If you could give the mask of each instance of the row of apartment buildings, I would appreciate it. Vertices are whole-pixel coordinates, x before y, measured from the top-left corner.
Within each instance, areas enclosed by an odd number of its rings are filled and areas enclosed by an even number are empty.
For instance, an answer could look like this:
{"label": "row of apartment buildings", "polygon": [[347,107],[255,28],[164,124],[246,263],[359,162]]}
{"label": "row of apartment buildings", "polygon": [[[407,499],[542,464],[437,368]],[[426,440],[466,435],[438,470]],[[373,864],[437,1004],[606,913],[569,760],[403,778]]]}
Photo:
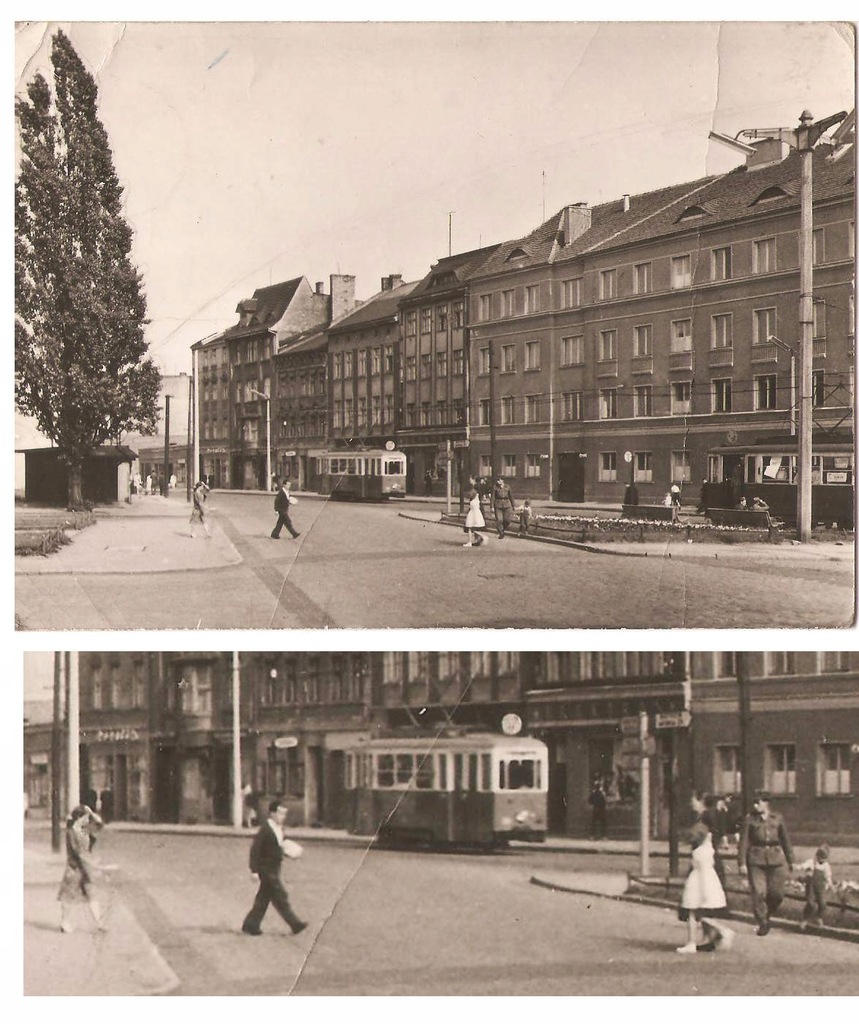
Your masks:
{"label": "row of apartment buildings", "polygon": [[[391,273],[371,299],[356,303],[354,277],[333,274],[328,295],[302,278],[258,290],[239,306],[240,323],[193,346],[202,470],[217,487],[263,487],[269,447],[274,474],[290,474],[301,487],[314,487],[314,455],[329,446],[376,446],[390,441],[408,455],[410,493],[422,487],[427,473],[441,481],[450,469],[455,493],[472,477],[504,475],[518,495],[573,502],[621,498],[625,484],[635,482],[643,502],[662,495],[673,481],[688,484],[729,478],[738,468],[732,453],[760,441],[788,454],[770,475],[763,466],[741,468],[762,480],[792,480],[795,474],[796,360],[799,338],[800,155],[769,139],[733,171],[589,207],[585,202],[564,206],[527,236],[440,259],[420,281],[408,283]],[[841,443],[837,456],[814,461],[815,482],[853,485],[852,428],[854,342],[855,182],[852,156],[841,160],[826,144],[814,150],[813,248],[814,264],[813,395],[815,446]]]}
{"label": "row of apartment buildings", "polygon": [[[433,735],[444,728],[499,733],[506,715],[518,715],[527,734],[543,739],[550,749],[549,827],[556,834],[587,835],[590,814],[587,799],[593,779],[603,778],[609,794],[609,828],[614,836],[633,836],[638,828],[638,763],[627,747],[628,724],[646,712],[653,745],[651,780],[654,836],[667,835],[670,805],[684,809],[693,790],[740,794],[742,753],[737,654],[728,652],[261,652],[239,654],[237,670],[230,652],[84,652],[79,657],[81,791],[111,818],[158,822],[229,822],[232,790],[233,681],[239,679],[242,781],[263,799],[286,794],[294,822],[351,829],[344,773],[347,750],[374,737],[399,733]],[[859,652],[753,652],[744,654],[748,701],[745,755],[751,786],[770,788],[794,835],[808,840],[859,841]],[[24,729],[24,782],[32,809],[48,808],[51,723],[34,715]]]}

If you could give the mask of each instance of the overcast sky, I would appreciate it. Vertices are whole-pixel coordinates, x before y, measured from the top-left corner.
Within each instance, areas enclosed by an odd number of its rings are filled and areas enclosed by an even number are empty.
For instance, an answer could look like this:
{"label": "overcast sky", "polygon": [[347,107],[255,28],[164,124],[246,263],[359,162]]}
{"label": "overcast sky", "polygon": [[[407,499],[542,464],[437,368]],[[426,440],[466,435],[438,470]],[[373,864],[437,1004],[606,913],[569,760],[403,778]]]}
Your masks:
{"label": "overcast sky", "polygon": [[338,272],[356,274],[358,297],[369,297],[388,272],[417,280],[447,251],[450,214],[454,253],[525,234],[566,202],[598,202],[728,169],[743,159],[707,141],[711,127],[734,136],[741,128],[794,126],[805,106],[818,118],[853,106],[853,42],[846,27],[827,23],[384,23],[18,23],[16,35],[17,91],[39,70],[48,73],[50,36],[61,26],[98,82],[100,111],[125,191],[126,215],[135,231],[134,258],[146,281],[151,351],[167,373],[190,369],[189,345],[234,323],[236,303],[258,287],[304,274],[312,284]]}

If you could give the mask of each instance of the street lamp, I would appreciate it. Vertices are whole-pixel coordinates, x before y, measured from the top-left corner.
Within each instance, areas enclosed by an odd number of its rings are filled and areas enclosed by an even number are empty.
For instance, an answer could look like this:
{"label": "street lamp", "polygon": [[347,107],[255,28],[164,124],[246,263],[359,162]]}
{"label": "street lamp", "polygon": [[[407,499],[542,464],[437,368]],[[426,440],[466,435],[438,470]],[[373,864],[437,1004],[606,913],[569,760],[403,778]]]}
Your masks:
{"label": "street lamp", "polygon": [[812,153],[814,146],[827,129],[849,117],[846,110],[813,123],[811,113],[805,109],[800,116],[800,123],[798,129],[744,129],[733,138],[714,132],[709,133],[710,139],[740,150],[748,155],[753,148],[738,140],[740,136],[750,139],[766,139],[783,142],[799,152],[801,161],[800,220],[799,242],[800,280],[799,320],[801,330],[799,344],[798,446],[797,516],[798,538],[802,543],[810,540],[811,532],[812,401],[813,329],[813,314]]}
{"label": "street lamp", "polygon": [[252,388],[247,388],[250,392],[264,399],[266,403],[266,486],[267,491],[271,489],[272,472],[271,453],[271,428],[270,405],[270,396]]}

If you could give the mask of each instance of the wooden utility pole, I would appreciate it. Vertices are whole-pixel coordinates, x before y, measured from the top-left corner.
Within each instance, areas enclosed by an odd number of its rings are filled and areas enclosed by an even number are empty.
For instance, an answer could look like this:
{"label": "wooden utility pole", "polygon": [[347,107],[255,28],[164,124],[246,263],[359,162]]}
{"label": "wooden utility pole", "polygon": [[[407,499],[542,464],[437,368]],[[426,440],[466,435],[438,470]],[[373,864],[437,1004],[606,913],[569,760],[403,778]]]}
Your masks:
{"label": "wooden utility pole", "polygon": [[61,698],[62,678],[61,669],[63,654],[55,651],[54,658],[52,737],[51,748],[51,843],[53,852],[60,852],[60,826],[61,816],[60,803],[61,799],[62,725],[61,714],[62,702]]}
{"label": "wooden utility pole", "polygon": [[170,476],[169,467],[169,445],[170,423],[170,396],[165,394],[165,429],[164,442],[163,471],[162,494],[167,497],[169,491],[168,484]]}

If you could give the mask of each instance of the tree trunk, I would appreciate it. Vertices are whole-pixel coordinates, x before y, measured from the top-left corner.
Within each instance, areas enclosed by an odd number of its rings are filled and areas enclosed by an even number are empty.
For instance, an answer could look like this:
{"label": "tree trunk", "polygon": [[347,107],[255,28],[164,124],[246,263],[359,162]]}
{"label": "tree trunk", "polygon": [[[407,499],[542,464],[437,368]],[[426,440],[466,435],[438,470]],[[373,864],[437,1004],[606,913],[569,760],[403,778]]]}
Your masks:
{"label": "tree trunk", "polygon": [[68,467],[68,501],[67,508],[70,510],[81,510],[84,508],[82,491],[82,464],[79,462]]}

